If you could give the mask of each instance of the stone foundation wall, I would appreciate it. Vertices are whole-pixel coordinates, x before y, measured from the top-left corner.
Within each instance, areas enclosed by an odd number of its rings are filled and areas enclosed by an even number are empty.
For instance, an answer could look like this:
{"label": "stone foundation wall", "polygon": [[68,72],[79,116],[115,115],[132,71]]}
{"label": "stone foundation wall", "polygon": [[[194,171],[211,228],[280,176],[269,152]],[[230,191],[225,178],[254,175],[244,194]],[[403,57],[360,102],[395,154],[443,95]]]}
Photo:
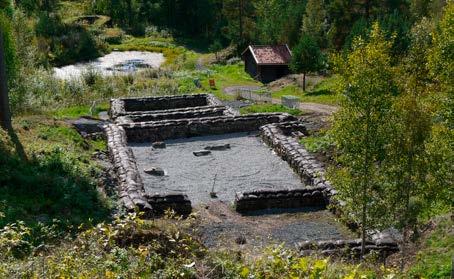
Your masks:
{"label": "stone foundation wall", "polygon": [[173,120],[168,120],[156,122],[148,122],[121,124],[126,132],[128,141],[137,143],[163,141],[163,140],[207,135],[257,131],[262,126],[266,124],[287,121],[296,120],[293,116],[283,113],[274,113],[272,114],[256,114],[241,116],[227,116],[187,119]]}
{"label": "stone foundation wall", "polygon": [[315,207],[325,208],[329,203],[330,192],[324,187],[306,187],[308,188],[290,190],[268,191],[255,191],[239,193],[235,200],[235,207],[237,212],[244,213],[250,211],[277,208],[292,208]]}
{"label": "stone foundation wall", "polygon": [[260,128],[261,132],[262,138],[282,159],[288,163],[307,185],[331,188],[331,184],[326,180],[324,166],[300,144],[296,138],[288,135],[294,132],[300,132],[305,133],[304,125],[298,122],[291,122],[289,123],[277,123],[264,126]]}
{"label": "stone foundation wall", "polygon": [[164,110],[142,113],[137,113],[129,114],[126,116],[117,117],[116,122],[117,124],[121,124],[137,122],[146,122],[155,121],[170,120],[181,119],[198,118],[220,116],[227,115],[230,113],[226,107],[222,106],[203,106],[205,107],[184,108],[180,109],[168,110]]}
{"label": "stone foundation wall", "polygon": [[149,212],[153,209],[144,196],[145,195],[143,183],[136,164],[135,158],[131,149],[127,147],[127,143],[126,134],[123,128],[113,124],[105,126],[109,154],[117,175],[119,197],[121,202],[127,210],[133,211],[137,208],[145,212]]}
{"label": "stone foundation wall", "polygon": [[187,195],[177,194],[160,195],[156,194],[157,195],[145,195],[150,204],[152,205],[154,214],[159,216],[164,214],[168,209],[172,210],[178,215],[188,216],[192,212],[192,208],[191,201],[189,200]]}
{"label": "stone foundation wall", "polygon": [[[305,241],[298,244],[298,249],[302,255],[310,255],[313,251],[318,250],[323,256],[339,256],[343,257],[347,256],[353,258],[359,258],[361,254],[361,239],[354,239],[350,240],[339,240],[317,241]],[[373,241],[369,240],[366,241],[365,250],[366,254],[373,252],[378,253],[381,257],[385,258],[390,255],[399,251],[399,245],[392,239],[384,237],[385,238],[380,238]]]}
{"label": "stone foundation wall", "polygon": [[168,209],[174,210],[177,214],[184,215],[190,214],[192,209],[191,204],[187,196],[178,194],[160,195],[155,195],[151,196],[146,194],[144,190],[144,185],[136,164],[136,160],[131,149],[127,147],[126,134],[123,128],[114,124],[104,126],[107,137],[109,154],[117,175],[119,202],[129,211],[133,211],[137,209],[144,212],[146,217],[150,217],[154,215],[161,215]]}
{"label": "stone foundation wall", "polygon": [[211,94],[191,94],[189,95],[163,96],[139,98],[129,98],[115,99],[111,100],[111,106],[110,115],[112,119],[132,113],[161,110],[165,110],[191,107],[212,106],[219,106],[223,104]]}

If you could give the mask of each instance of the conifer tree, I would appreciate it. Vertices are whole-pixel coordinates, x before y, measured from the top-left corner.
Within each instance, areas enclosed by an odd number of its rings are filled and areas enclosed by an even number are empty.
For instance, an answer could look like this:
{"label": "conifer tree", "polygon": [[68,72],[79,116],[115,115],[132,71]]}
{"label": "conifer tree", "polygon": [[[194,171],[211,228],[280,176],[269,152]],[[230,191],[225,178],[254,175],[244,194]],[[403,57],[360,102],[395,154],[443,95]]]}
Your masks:
{"label": "conifer tree", "polygon": [[307,35],[313,38],[317,43],[322,48],[326,47],[326,39],[325,35],[327,30],[326,12],[323,6],[323,1],[315,0],[308,0],[302,22],[302,32],[303,36]]}

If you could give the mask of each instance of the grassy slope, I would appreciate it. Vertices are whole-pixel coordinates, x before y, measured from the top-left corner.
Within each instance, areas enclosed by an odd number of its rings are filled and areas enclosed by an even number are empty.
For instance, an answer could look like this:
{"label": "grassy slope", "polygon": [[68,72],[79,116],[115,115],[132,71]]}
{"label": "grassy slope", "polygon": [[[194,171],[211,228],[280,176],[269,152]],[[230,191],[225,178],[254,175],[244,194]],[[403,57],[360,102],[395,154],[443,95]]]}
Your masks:
{"label": "grassy slope", "polygon": [[23,220],[32,225],[38,219],[45,222],[50,222],[55,219],[62,223],[78,225],[89,220],[98,221],[107,217],[109,209],[108,202],[99,195],[96,188],[97,182],[95,178],[101,171],[92,159],[92,153],[96,150],[105,149],[105,144],[101,141],[86,141],[73,129],[63,122],[43,115],[17,117],[14,122],[16,136],[23,147],[27,156],[28,160],[23,159],[18,155],[17,146],[5,132],[0,135],[1,169],[0,181],[2,186],[0,190],[1,204],[0,211],[4,213],[4,217],[0,219],[0,224]]}
{"label": "grassy slope", "polygon": [[336,75],[325,79],[314,87],[310,92],[304,92],[299,86],[295,85],[290,85],[272,93],[273,98],[280,98],[283,96],[288,95],[297,96],[303,102],[309,102],[325,104],[334,105],[339,104],[341,97],[335,93]]}
{"label": "grassy slope", "polygon": [[420,249],[417,253],[415,263],[408,269],[408,275],[415,278],[449,278],[452,274],[452,262],[454,258],[454,223],[453,216],[448,215],[435,218],[436,228],[428,236],[423,237]]}

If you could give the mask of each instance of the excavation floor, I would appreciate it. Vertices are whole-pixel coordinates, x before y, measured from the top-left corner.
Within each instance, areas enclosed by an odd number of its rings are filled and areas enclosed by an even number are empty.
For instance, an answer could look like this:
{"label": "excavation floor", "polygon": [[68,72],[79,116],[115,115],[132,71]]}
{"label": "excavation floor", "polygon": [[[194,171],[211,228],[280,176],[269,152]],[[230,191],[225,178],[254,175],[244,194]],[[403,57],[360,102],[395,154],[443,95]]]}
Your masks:
{"label": "excavation floor", "polygon": [[[249,191],[259,189],[291,189],[304,187],[301,181],[286,162],[279,157],[255,134],[236,133],[222,135],[199,137],[166,141],[166,149],[153,149],[150,144],[131,144],[132,148],[137,161],[138,167],[143,179],[146,192],[150,194],[179,193],[187,194],[194,206],[212,201],[211,192],[215,192],[218,200],[226,202],[233,202],[237,192]],[[230,149],[219,151],[211,151],[210,155],[197,157],[192,152],[202,150],[208,146],[216,146],[230,144]],[[165,171],[165,176],[155,176],[147,174],[143,171],[151,167],[159,167]]]}

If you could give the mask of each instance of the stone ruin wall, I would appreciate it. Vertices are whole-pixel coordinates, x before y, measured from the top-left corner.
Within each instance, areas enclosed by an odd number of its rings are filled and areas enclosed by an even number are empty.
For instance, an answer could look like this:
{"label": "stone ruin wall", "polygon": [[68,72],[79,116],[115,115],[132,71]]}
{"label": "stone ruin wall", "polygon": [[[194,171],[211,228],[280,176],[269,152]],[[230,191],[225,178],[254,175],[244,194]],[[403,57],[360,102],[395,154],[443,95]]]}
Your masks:
{"label": "stone ruin wall", "polygon": [[105,126],[105,131],[107,136],[109,152],[117,174],[119,199],[126,209],[132,211],[138,209],[144,211],[150,216],[154,214],[162,214],[166,209],[171,208],[179,214],[186,215],[192,211],[191,203],[187,196],[179,194],[157,195],[149,195],[145,192],[143,182],[132,151],[128,146],[128,142],[155,142],[168,139],[188,137],[202,135],[257,131],[260,126],[271,123],[284,121],[295,120],[291,115],[278,113],[272,114],[259,114],[247,116],[239,116],[230,108],[226,107],[211,94],[200,94],[198,95],[166,96],[162,97],[117,99],[111,100],[110,114],[115,123]]}
{"label": "stone ruin wall", "polygon": [[332,198],[337,192],[332,188],[330,183],[325,179],[325,171],[323,165],[301,145],[293,134],[303,135],[307,134],[304,124],[296,121],[290,122],[276,123],[262,126],[260,129],[263,141],[275,151],[278,156],[288,163],[291,167],[299,176],[305,185],[309,185],[303,190],[297,190],[277,191],[274,193],[268,191],[264,191],[253,193],[238,193],[235,201],[236,207],[239,212],[244,212],[248,210],[252,210],[272,208],[278,208],[278,205],[287,204],[287,208],[295,208],[309,206],[322,207],[324,208],[332,203]]}
{"label": "stone ruin wall", "polygon": [[272,123],[295,120],[293,116],[283,113],[274,113],[270,114],[257,114],[241,116],[224,116],[188,119],[166,120],[154,122],[150,122],[130,123],[120,124],[126,131],[128,141],[137,143],[163,141],[164,140],[218,134],[258,131],[261,126]]}
{"label": "stone ruin wall", "polygon": [[159,121],[165,120],[184,119],[196,118],[211,117],[227,115],[230,113],[227,108],[223,106],[202,106],[204,107],[185,108],[181,109],[163,110],[148,112],[137,112],[123,116],[117,117],[115,122],[118,124],[122,124],[142,122]]}
{"label": "stone ruin wall", "polygon": [[234,115],[237,113],[230,108],[225,107],[223,105],[218,99],[211,94],[187,94],[189,95],[166,96],[139,98],[129,98],[115,99],[111,100],[111,108],[109,113],[112,120],[114,120],[121,116],[135,115],[155,113],[160,113],[158,112],[164,113],[169,110],[176,110],[180,109],[187,110],[195,110],[200,109],[203,107],[216,107],[223,106],[225,109],[225,115]]}
{"label": "stone ruin wall", "polygon": [[[330,210],[338,216],[342,215],[343,202],[336,198],[337,192],[326,178],[324,168],[315,157],[302,147],[297,140],[298,136],[307,134],[304,124],[297,122],[285,122],[266,125],[260,128],[263,140],[284,160],[288,163],[306,184],[310,186],[303,189],[278,191],[256,191],[237,194],[235,204],[238,212],[245,213],[252,210],[258,210],[274,208],[282,208],[284,204],[286,208],[311,207],[325,207],[330,205]],[[361,253],[361,239],[349,240],[309,241],[301,242],[298,246],[299,251],[304,255],[311,254],[315,250],[321,251],[324,256],[346,256],[358,259]],[[388,234],[379,232],[375,235],[373,240],[368,240],[365,249],[366,253],[376,252],[383,259],[399,250],[399,244]],[[348,227],[354,230],[359,226],[352,220],[346,220]]]}
{"label": "stone ruin wall", "polygon": [[[172,208],[179,214],[185,215],[191,212],[191,203],[186,195],[147,195],[131,149],[127,146],[127,142],[153,142],[171,139],[216,134],[253,131],[260,130],[263,141],[268,145],[285,161],[290,165],[308,187],[293,190],[257,191],[238,193],[235,199],[235,207],[238,212],[245,213],[249,211],[273,208],[326,207],[330,205],[335,214],[339,215],[342,211],[342,202],[336,199],[336,192],[325,178],[325,170],[318,160],[300,145],[297,136],[307,135],[305,125],[288,114],[257,114],[237,117],[230,109],[220,106],[220,102],[212,95],[192,95],[135,99],[124,99],[112,100],[111,115],[118,123],[105,126],[107,135],[109,152],[118,177],[119,196],[122,203],[128,210],[140,209],[151,214],[162,214],[165,209]],[[304,254],[316,249],[327,255],[346,253],[358,255],[360,247],[357,240],[338,240],[336,241],[315,241],[300,243],[299,250]],[[399,250],[396,241],[382,237],[366,244],[366,252],[376,251],[386,256]],[[157,109],[154,111],[145,111],[141,105],[145,104],[146,109]],[[210,113],[221,114],[216,116],[206,117]],[[148,105],[156,100],[160,105]],[[168,110],[162,110],[166,107],[172,107]],[[356,227],[352,222],[349,227]],[[187,107],[175,108],[183,105]]]}

